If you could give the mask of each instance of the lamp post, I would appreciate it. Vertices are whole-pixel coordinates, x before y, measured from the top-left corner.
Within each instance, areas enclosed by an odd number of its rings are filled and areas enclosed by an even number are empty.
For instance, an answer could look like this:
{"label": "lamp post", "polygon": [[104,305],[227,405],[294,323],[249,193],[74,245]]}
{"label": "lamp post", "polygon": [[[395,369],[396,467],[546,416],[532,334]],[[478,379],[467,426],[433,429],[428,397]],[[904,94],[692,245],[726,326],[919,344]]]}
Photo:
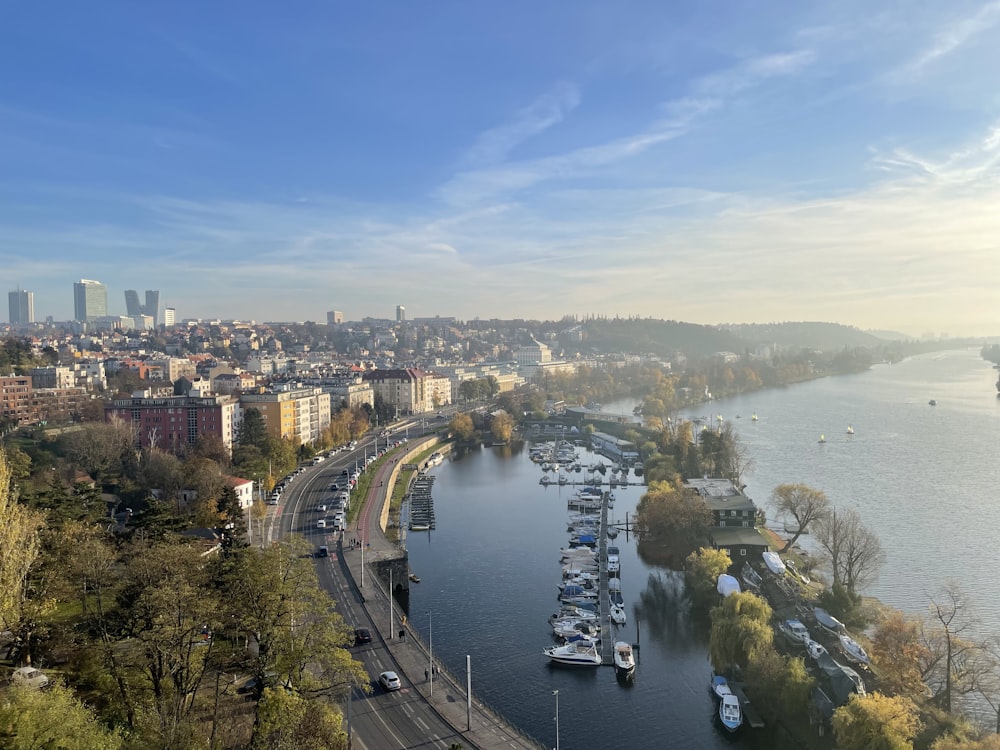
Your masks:
{"label": "lamp post", "polygon": [[433,697],[433,683],[434,673],[433,650],[433,630],[432,611],[428,609],[429,625],[429,671],[430,689],[429,687],[430,697]]}
{"label": "lamp post", "polygon": [[555,697],[555,713],[556,741],[555,750],[560,750],[559,727],[559,690],[553,690],[552,693]]}

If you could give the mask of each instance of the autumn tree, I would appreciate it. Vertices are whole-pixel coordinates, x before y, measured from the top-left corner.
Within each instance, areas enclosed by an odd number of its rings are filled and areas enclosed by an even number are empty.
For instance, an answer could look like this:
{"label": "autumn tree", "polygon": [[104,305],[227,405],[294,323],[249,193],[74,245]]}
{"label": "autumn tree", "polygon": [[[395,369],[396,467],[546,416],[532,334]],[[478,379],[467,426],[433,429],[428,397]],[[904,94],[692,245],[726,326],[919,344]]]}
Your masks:
{"label": "autumn tree", "polygon": [[78,465],[99,482],[106,477],[122,474],[134,475],[136,466],[136,445],[137,437],[131,424],[119,419],[113,419],[107,422],[83,424],[62,436],[60,441],[69,460]]}
{"label": "autumn tree", "polygon": [[795,523],[794,535],[787,541],[781,552],[787,552],[814,521],[825,518],[829,511],[829,501],[824,492],[812,488],[804,484],[781,484],[774,489],[771,496],[771,500],[779,515],[785,517],[791,517]]}
{"label": "autumn tree", "polygon": [[469,414],[459,413],[454,416],[449,424],[449,429],[459,442],[467,443],[473,441],[476,431],[472,419]]}
{"label": "autumn tree", "polygon": [[725,574],[732,564],[732,560],[726,552],[708,547],[703,547],[686,557],[685,573],[686,587],[689,595],[695,606],[700,609],[706,609],[717,601],[717,581],[720,575]]}
{"label": "autumn tree", "polygon": [[741,592],[726,597],[711,612],[712,623],[710,636],[709,653],[714,669],[722,674],[735,666],[745,669],[756,656],[773,648],[774,631],[770,623],[772,612],[770,605],[763,599],[750,592]]}
{"label": "autumn tree", "polygon": [[880,685],[887,694],[914,697],[922,694],[926,689],[922,677],[923,665],[927,663],[929,652],[921,637],[922,628],[919,620],[908,616],[897,610],[892,610],[876,623],[871,639],[871,660],[879,676]]}
{"label": "autumn tree", "polygon": [[493,415],[491,426],[491,432],[496,440],[506,443],[510,441],[513,431],[514,422],[511,416],[502,410]]}
{"label": "autumn tree", "polygon": [[862,523],[859,515],[854,509],[842,510],[833,509],[829,514],[814,521],[814,537],[823,549],[830,564],[834,583],[843,585],[851,597],[858,595],[856,591],[876,578],[886,558],[878,537]]}
{"label": "autumn tree", "polygon": [[912,741],[921,727],[913,701],[904,697],[889,697],[877,692],[865,696],[853,695],[847,704],[840,707],[833,713],[832,724],[838,747],[844,750],[908,750],[913,747]]}
{"label": "autumn tree", "polygon": [[782,655],[778,653],[772,648],[765,648],[756,653],[749,663],[746,674],[748,691],[752,694],[753,703],[768,710],[772,716],[806,715],[810,709],[812,691],[815,685],[815,679],[810,676],[802,658]]}
{"label": "autumn tree", "polygon": [[20,619],[26,595],[29,572],[38,557],[40,549],[40,530],[45,523],[42,513],[28,508],[18,502],[12,490],[10,470],[5,451],[0,447],[0,629],[6,630],[14,628]]}
{"label": "autumn tree", "polygon": [[653,482],[638,503],[635,520],[637,537],[640,544],[664,547],[682,560],[705,539],[712,520],[712,514],[704,501],[696,492],[686,489],[678,489],[664,482]]}
{"label": "autumn tree", "polygon": [[931,750],[1000,750],[1000,732],[977,739],[960,738],[949,735],[938,739],[931,745]]}

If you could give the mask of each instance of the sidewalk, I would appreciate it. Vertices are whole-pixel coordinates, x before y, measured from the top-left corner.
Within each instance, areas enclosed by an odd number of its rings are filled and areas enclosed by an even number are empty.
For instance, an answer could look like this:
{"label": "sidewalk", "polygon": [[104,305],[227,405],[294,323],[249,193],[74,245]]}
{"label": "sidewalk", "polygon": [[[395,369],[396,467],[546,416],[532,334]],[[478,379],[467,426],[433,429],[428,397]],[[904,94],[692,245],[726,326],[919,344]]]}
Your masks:
{"label": "sidewalk", "polygon": [[[427,680],[430,662],[428,649],[415,629],[403,621],[403,614],[397,605],[392,608],[392,633],[387,632],[390,620],[388,592],[367,564],[371,561],[399,556],[399,550],[384,535],[379,525],[380,511],[393,491],[386,481],[394,467],[392,463],[379,467],[364,504],[375,504],[369,514],[359,513],[359,520],[369,518],[368,529],[351,528],[342,534],[337,549],[342,569],[348,574],[372,621],[397,664],[401,674],[436,712],[445,721],[461,736],[464,747],[491,750],[498,748],[540,750],[545,746],[525,736],[473,697],[470,715],[464,678],[457,678],[446,672],[435,659],[434,668],[437,672],[432,681]],[[369,540],[364,553],[366,569],[362,575],[362,551],[343,544],[344,537]],[[406,636],[398,638],[402,630]]]}

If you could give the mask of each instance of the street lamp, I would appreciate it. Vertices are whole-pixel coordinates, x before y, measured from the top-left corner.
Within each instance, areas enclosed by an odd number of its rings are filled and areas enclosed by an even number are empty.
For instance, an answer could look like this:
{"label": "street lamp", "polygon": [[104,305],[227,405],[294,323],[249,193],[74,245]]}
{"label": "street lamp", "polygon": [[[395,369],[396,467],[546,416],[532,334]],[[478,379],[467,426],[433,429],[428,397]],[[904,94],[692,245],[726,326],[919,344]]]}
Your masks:
{"label": "street lamp", "polygon": [[428,609],[429,625],[429,672],[428,670],[430,685],[430,697],[433,697],[433,684],[434,673],[433,650],[433,632],[432,611]]}
{"label": "street lamp", "polygon": [[560,750],[559,727],[559,690],[553,690],[552,693],[555,697],[555,715],[556,741],[555,750]]}

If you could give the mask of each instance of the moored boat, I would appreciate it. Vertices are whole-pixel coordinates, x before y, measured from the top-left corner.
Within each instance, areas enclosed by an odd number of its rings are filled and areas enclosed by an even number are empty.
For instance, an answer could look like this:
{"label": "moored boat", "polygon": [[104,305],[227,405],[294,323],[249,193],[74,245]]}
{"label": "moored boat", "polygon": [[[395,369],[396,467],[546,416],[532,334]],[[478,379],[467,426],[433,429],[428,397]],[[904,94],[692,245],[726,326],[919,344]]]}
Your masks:
{"label": "moored boat", "polygon": [[718,713],[720,721],[725,729],[730,732],[734,732],[738,730],[742,723],[742,713],[738,697],[730,692],[721,696]]}
{"label": "moored boat", "polygon": [[867,665],[871,662],[864,648],[852,638],[845,634],[838,637],[841,649],[847,658],[856,663],[864,665]]}
{"label": "moored boat", "polygon": [[739,582],[735,577],[727,574],[721,574],[717,580],[717,589],[718,593],[725,597],[735,593],[741,593],[741,588]]}
{"label": "moored boat", "polygon": [[636,664],[632,645],[626,642],[620,641],[614,643],[614,660],[616,672],[619,676],[629,676],[634,672]]}
{"label": "moored boat", "polygon": [[602,659],[595,646],[580,647],[574,643],[569,643],[562,646],[554,646],[543,650],[543,654],[549,658],[551,662],[561,664],[573,666],[594,667],[601,665]]}
{"label": "moored boat", "polygon": [[710,687],[715,698],[721,700],[723,696],[731,693],[727,680],[724,676],[713,674]]}
{"label": "moored boat", "polygon": [[609,614],[611,620],[615,625],[622,626],[626,624],[627,618],[624,608],[620,605],[614,605],[610,607]]}
{"label": "moored boat", "polygon": [[766,551],[761,554],[768,569],[774,574],[780,576],[784,575],[786,572],[786,568],[778,553],[771,551]]}

